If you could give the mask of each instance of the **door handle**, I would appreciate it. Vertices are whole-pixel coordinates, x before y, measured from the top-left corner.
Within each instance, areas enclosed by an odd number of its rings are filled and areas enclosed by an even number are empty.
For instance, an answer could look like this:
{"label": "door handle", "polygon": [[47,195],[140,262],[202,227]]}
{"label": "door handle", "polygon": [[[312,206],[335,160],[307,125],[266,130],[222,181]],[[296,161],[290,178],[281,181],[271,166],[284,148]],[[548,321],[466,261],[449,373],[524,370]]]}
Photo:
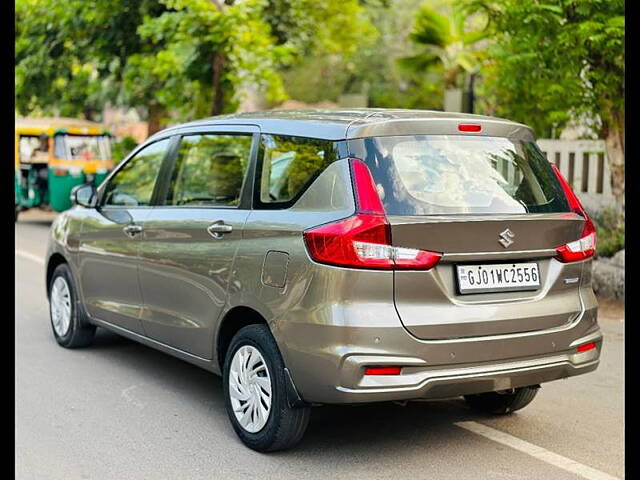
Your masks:
{"label": "door handle", "polygon": [[126,235],[132,238],[134,238],[137,234],[142,232],[143,230],[142,226],[133,224],[124,227],[123,230]]}
{"label": "door handle", "polygon": [[233,229],[231,225],[226,224],[222,221],[218,221],[211,224],[208,228],[207,226],[207,231],[213,238],[218,239],[222,238],[223,234],[232,232]]}

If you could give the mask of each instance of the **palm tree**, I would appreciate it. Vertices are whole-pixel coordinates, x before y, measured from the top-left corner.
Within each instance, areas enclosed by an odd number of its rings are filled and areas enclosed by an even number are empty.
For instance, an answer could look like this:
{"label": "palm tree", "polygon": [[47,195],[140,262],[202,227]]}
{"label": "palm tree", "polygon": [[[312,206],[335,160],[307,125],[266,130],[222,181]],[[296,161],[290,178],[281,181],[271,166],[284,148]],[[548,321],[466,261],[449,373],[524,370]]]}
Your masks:
{"label": "palm tree", "polygon": [[[412,30],[409,34],[409,39],[421,50],[416,55],[404,57],[399,60],[402,66],[414,72],[423,72],[438,65],[443,69],[445,91],[464,87],[467,75],[478,73],[481,41],[488,37],[484,26],[477,28],[479,17],[468,18],[460,8],[451,7],[449,16],[440,13],[430,6],[424,6],[418,10]],[[466,29],[469,24],[473,25],[473,29]]]}

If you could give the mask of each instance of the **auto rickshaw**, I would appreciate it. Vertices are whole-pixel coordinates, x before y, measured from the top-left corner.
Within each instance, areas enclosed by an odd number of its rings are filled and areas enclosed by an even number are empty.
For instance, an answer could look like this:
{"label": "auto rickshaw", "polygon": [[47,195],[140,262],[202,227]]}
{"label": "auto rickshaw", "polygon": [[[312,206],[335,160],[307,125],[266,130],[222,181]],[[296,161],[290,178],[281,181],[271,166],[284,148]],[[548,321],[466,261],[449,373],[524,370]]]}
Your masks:
{"label": "auto rickshaw", "polygon": [[101,124],[82,120],[66,118],[15,118],[15,218],[17,222],[19,212],[31,208],[38,208],[60,212],[71,208],[70,193],[75,186],[87,183],[100,184],[112,169],[111,147],[112,137]]}

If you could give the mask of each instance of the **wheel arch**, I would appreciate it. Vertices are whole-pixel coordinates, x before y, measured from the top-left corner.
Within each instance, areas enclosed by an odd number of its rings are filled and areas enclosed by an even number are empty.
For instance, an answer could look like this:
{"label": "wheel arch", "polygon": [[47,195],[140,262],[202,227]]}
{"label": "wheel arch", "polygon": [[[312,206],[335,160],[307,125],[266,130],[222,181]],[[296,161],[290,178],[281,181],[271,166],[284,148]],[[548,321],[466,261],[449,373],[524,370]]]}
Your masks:
{"label": "wheel arch", "polygon": [[280,353],[282,360],[285,365],[284,371],[285,377],[287,401],[291,407],[305,407],[311,405],[304,401],[296,387],[290,372],[286,365],[282,350],[275,337],[269,323],[261,313],[253,308],[245,306],[235,306],[226,313],[220,323],[216,339],[215,352],[215,360],[217,360],[221,373],[224,373],[224,363],[226,354],[232,339],[237,332],[244,327],[250,325],[265,325],[276,342],[276,346]]}
{"label": "wheel arch", "polygon": [[258,324],[262,324],[267,326],[271,332],[271,329],[267,321],[261,313],[251,307],[243,306],[236,306],[227,311],[221,321],[217,333],[215,345],[215,357],[221,372],[223,372],[225,356],[232,339],[235,334],[242,328],[249,325]]}
{"label": "wheel arch", "polygon": [[45,285],[47,297],[48,300],[49,296],[49,285],[54,272],[57,267],[62,264],[67,264],[69,263],[65,257],[61,254],[55,251],[49,258],[47,263],[46,274],[46,281]]}

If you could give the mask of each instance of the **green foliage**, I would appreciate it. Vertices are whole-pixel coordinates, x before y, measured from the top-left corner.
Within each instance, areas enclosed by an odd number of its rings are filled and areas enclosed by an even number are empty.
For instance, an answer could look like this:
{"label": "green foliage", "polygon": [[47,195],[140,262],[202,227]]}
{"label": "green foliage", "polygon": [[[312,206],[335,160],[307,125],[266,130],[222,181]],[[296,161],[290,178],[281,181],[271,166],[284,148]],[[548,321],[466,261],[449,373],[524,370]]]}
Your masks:
{"label": "green foliage", "polygon": [[121,161],[132,151],[136,148],[138,144],[132,136],[126,136],[121,139],[113,143],[112,148],[112,158],[115,165]]}
{"label": "green foliage", "polygon": [[[292,98],[308,103],[316,103],[327,100],[337,102],[342,93],[359,93],[368,94],[370,107],[414,108],[441,108],[442,90],[441,75],[435,70],[429,73],[408,71],[398,66],[397,59],[404,56],[411,45],[406,35],[414,22],[414,15],[423,0],[403,0],[401,9],[391,2],[376,0],[367,1],[357,19],[361,22],[360,33],[352,42],[352,49],[341,53],[317,52],[302,59],[284,73],[284,83],[286,91]],[[350,33],[356,31],[354,19],[347,29]]]}
{"label": "green foliage", "polygon": [[269,26],[259,18],[267,2],[260,0],[248,0],[219,9],[210,0],[161,0],[170,10],[155,18],[147,18],[137,31],[143,40],[158,47],[151,53],[136,54],[131,57],[125,73],[125,80],[130,96],[138,98],[146,94],[154,96],[167,110],[175,112],[175,120],[206,116],[210,114],[216,86],[213,85],[213,56],[217,54],[224,58],[220,87],[224,91],[225,111],[234,111],[238,100],[239,86],[251,83],[263,90],[269,99],[282,100],[284,94],[276,66],[287,54],[287,48],[274,46]]}
{"label": "green foliage", "polygon": [[269,0],[268,5],[262,13],[262,17],[271,28],[272,35],[276,38],[276,45],[287,45],[297,57],[328,54],[349,56],[355,53],[364,39],[371,36],[375,36],[375,30],[368,20],[364,9],[357,0],[324,0],[320,2],[316,0]]}
{"label": "green foliage", "polygon": [[15,51],[16,109],[22,115],[35,111],[41,114],[53,114],[55,109],[62,115],[76,115],[82,112],[83,106],[94,109],[98,104],[98,86],[94,81],[97,76],[96,66],[87,59],[77,47],[83,43],[83,38],[74,34],[69,26],[74,22],[81,28],[85,27],[78,14],[80,7],[77,1],[63,4],[54,4],[32,0],[23,0],[16,3],[16,34]]}
{"label": "green foliage", "polygon": [[446,14],[441,13],[427,3],[418,11],[409,38],[420,49],[416,55],[404,57],[400,60],[401,65],[413,72],[423,72],[434,66],[439,66],[443,68],[445,88],[463,87],[461,83],[465,73],[475,73],[479,67],[479,59],[480,51],[477,44],[485,39],[487,35],[483,25],[484,21],[479,15],[469,15],[462,9],[456,6],[448,8]]}
{"label": "green foliage", "polygon": [[108,103],[128,107],[147,107],[152,132],[171,116],[176,121],[217,113],[234,111],[248,88],[255,90],[270,102],[279,104],[286,96],[280,72],[308,55],[350,55],[357,51],[360,38],[375,34],[357,0],[329,0],[318,3],[312,0],[100,0],[93,2],[82,0],[19,0],[16,9],[16,103],[19,114],[46,113],[91,117]]}
{"label": "green foliage", "polygon": [[591,216],[596,226],[597,232],[597,256],[610,257],[620,250],[625,249],[625,225],[621,215],[615,208],[603,208]]}
{"label": "green foliage", "polygon": [[532,125],[539,136],[550,136],[566,125],[570,120],[585,117],[600,120],[600,136],[606,136],[608,128],[613,124],[619,124],[624,115],[624,0],[548,0],[533,2],[525,2],[518,0],[465,0],[467,7],[474,11],[481,11],[488,15],[490,22],[488,31],[493,39],[483,71],[483,80],[479,94],[485,97],[483,110],[487,113],[503,116]]}
{"label": "green foliage", "polygon": [[91,118],[104,107],[105,102],[121,103],[123,69],[130,55],[146,48],[135,31],[145,15],[158,15],[165,8],[155,0],[102,0],[98,2],[87,2],[83,0],[70,0],[63,2],[52,0],[19,0],[16,4],[16,109],[22,114],[56,114]]}
{"label": "green foliage", "polygon": [[598,227],[597,230],[597,256],[610,257],[619,251],[625,248],[625,230],[623,226],[612,229],[606,229]]}

